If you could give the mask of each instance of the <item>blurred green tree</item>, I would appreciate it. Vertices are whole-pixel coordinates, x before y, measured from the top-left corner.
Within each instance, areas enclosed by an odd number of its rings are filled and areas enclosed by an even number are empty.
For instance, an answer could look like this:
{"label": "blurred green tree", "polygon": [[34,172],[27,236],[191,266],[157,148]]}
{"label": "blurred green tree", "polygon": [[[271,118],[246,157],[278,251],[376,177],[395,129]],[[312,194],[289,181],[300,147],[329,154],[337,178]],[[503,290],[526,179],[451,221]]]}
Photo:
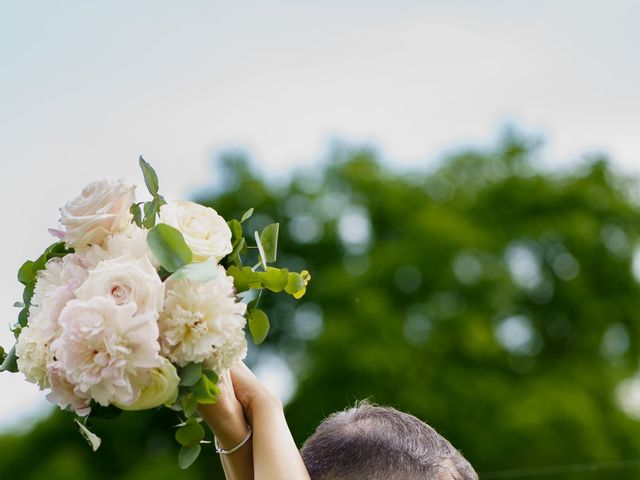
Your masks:
{"label": "blurred green tree", "polygon": [[[295,374],[299,385],[286,413],[295,436],[301,444],[325,415],[363,398],[394,406],[426,420],[462,450],[479,472],[548,465],[610,461],[639,457],[640,424],[620,408],[620,383],[636,375],[640,344],[640,286],[633,270],[640,209],[633,196],[635,181],[614,174],[604,158],[593,159],[572,172],[547,171],[536,165],[537,142],[508,132],[495,148],[453,153],[436,168],[402,172],[385,166],[372,149],[336,148],[325,165],[298,171],[287,184],[267,184],[242,154],[228,154],[222,159],[223,187],[200,195],[199,202],[212,206],[227,218],[238,217],[249,207],[257,208],[247,228],[256,230],[275,220],[281,222],[280,266],[312,271],[312,284],[300,303],[285,296],[266,296],[264,305],[272,320],[272,330],[265,346],[250,352],[252,362],[269,351],[281,355]],[[223,478],[212,450],[187,472],[178,471],[169,427],[174,420],[169,412],[130,415],[95,428],[105,439],[99,453],[91,454],[64,413],[55,414],[27,435],[0,436],[0,478],[83,478],[106,479]],[[611,478],[581,473],[576,478]],[[555,478],[575,478],[565,473]]]}

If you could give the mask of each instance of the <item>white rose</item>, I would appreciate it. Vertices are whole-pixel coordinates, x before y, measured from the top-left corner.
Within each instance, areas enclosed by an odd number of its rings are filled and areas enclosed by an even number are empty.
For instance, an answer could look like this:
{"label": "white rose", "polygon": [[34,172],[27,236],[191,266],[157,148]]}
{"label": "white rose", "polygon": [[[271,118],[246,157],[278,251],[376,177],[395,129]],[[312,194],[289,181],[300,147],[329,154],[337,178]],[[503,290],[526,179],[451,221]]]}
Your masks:
{"label": "white rose", "polygon": [[157,314],[152,312],[136,315],[136,306],[133,302],[118,305],[110,298],[94,297],[87,301],[73,300],[68,303],[60,314],[59,322],[62,330],[61,335],[52,343],[52,351],[59,369],[64,373],[65,382],[73,386],[73,394],[79,398],[89,397],[104,406],[114,403],[125,405],[134,403],[141,395],[140,375],[148,369],[162,367],[162,360],[159,354]]}
{"label": "white rose", "polygon": [[60,209],[61,214],[60,223],[65,227],[64,240],[67,246],[77,248],[95,244],[101,244],[107,236],[124,231],[132,221],[132,214],[128,211],[135,200],[134,187],[125,185],[122,180],[116,181],[102,180],[88,185],[83,189],[81,195],[72,200]]}
{"label": "white rose", "polygon": [[201,262],[212,258],[217,261],[232,252],[231,237],[231,232],[225,220],[213,209],[188,201],[175,201],[162,206],[160,210],[160,221],[177,229],[182,233],[186,242],[193,254],[193,262]]}
{"label": "white rose", "polygon": [[164,310],[159,319],[161,352],[179,366],[184,366],[191,362],[202,363],[219,373],[246,355],[246,342],[244,333],[246,304],[236,302],[233,286],[233,278],[227,276],[223,268],[218,266],[218,275],[212,280],[205,283],[189,280],[169,281]]}
{"label": "white rose", "polygon": [[81,286],[76,290],[75,295],[77,299],[87,301],[94,297],[109,297],[118,305],[132,303],[136,304],[136,314],[151,312],[157,315],[163,309],[164,291],[164,286],[155,269],[146,256],[135,260],[125,258],[114,258],[100,262],[93,270],[89,271],[87,278]]}
{"label": "white rose", "polygon": [[177,373],[176,369],[170,361],[162,357],[162,366],[158,368],[150,369],[141,373],[136,380],[141,385],[140,394],[137,400],[130,404],[115,404],[121,409],[130,411],[151,409],[162,405],[175,403],[177,397],[180,378]]}
{"label": "white rose", "polygon": [[149,260],[156,269],[160,266],[148,246],[147,241],[148,230],[142,228],[130,223],[126,230],[120,233],[108,236],[104,241],[102,245],[94,245],[88,248],[82,249],[79,253],[89,269],[95,268],[99,262],[115,258],[130,259],[138,259],[144,257],[148,258]]}

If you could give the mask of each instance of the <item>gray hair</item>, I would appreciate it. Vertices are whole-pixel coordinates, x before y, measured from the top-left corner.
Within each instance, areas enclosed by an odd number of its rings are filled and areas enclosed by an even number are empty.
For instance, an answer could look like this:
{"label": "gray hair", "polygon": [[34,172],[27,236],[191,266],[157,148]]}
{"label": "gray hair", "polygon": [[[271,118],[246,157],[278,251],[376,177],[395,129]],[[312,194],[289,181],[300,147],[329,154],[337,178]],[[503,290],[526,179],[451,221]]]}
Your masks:
{"label": "gray hair", "polygon": [[332,414],[321,423],[313,435],[306,441],[301,450],[302,457],[312,480],[477,480],[478,476],[467,460],[444,438],[431,427],[414,416],[389,407],[375,406],[365,401],[343,411]]}

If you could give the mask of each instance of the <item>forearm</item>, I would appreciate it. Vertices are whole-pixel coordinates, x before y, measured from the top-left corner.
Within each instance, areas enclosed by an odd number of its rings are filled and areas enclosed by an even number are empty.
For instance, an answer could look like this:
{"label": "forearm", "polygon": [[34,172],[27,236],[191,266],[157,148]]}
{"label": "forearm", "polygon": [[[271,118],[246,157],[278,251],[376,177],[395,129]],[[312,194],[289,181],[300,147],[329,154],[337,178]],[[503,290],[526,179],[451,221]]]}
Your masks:
{"label": "forearm", "polygon": [[285,478],[289,480],[308,480],[309,477],[296,445],[287,425],[282,406],[280,402],[272,398],[266,398],[252,403],[251,418],[253,429],[253,452],[255,480],[281,480]]}
{"label": "forearm", "polygon": [[[248,431],[247,425],[244,416],[232,416],[212,415],[205,409],[200,409],[200,412],[212,431],[221,449],[229,450],[239,444],[245,437]],[[225,474],[227,480],[254,480],[253,464],[252,443],[251,439],[240,448],[234,452],[228,455],[219,455]]]}

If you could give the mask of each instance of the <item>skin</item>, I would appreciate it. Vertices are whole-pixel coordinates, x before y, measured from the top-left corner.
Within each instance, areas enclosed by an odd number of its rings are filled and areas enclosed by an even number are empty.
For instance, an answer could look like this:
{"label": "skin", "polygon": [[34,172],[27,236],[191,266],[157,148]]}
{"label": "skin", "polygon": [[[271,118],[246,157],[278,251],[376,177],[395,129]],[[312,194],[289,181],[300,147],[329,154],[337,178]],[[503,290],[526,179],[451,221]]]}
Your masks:
{"label": "skin", "polygon": [[281,402],[265,388],[244,363],[240,362],[222,377],[219,386],[221,390],[217,403],[210,405],[199,405],[198,410],[213,432],[221,448],[229,449],[240,443],[245,437],[248,431],[247,425],[251,425],[253,429],[252,438],[242,447],[230,455],[221,455],[221,460],[227,480],[281,480],[285,477],[289,480],[309,480],[309,476],[288,427]]}

